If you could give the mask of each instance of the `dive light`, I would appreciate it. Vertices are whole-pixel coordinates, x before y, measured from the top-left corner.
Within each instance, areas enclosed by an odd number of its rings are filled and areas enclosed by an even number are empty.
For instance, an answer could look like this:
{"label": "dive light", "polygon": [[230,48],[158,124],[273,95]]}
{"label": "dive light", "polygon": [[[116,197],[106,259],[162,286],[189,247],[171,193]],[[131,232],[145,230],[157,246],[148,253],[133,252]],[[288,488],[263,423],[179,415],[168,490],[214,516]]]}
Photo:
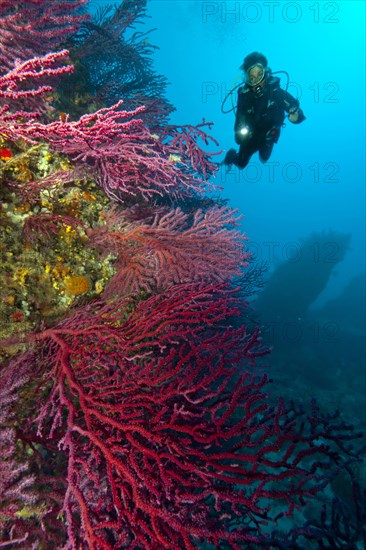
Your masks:
{"label": "dive light", "polygon": [[240,135],[244,137],[246,137],[250,135],[250,130],[248,126],[246,126],[242,127],[239,131]]}

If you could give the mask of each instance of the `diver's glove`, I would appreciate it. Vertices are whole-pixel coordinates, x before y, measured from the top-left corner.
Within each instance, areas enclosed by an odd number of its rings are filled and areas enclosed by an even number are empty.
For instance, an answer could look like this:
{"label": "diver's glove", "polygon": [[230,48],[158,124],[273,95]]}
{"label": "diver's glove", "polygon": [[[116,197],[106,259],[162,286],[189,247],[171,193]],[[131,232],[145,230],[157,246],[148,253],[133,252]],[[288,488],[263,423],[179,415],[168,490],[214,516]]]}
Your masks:
{"label": "diver's glove", "polygon": [[303,122],[306,118],[304,115],[302,110],[298,107],[293,107],[289,109],[288,119],[293,123],[296,124]]}

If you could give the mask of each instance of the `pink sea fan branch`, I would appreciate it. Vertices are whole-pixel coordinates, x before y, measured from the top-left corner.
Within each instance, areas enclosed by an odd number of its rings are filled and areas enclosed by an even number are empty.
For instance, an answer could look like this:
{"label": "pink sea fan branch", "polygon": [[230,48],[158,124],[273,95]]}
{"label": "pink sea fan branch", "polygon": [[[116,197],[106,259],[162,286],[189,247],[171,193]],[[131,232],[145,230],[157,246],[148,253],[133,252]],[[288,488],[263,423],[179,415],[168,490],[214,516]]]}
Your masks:
{"label": "pink sea fan branch", "polygon": [[[18,398],[18,391],[29,379],[30,374],[29,370],[30,360],[28,363],[26,358],[30,359],[30,354],[24,354],[22,358],[16,359],[10,364],[1,366],[0,371],[0,534],[0,538],[6,527],[13,525],[15,518],[15,513],[27,504],[32,504],[36,498],[30,489],[34,482],[34,476],[30,474],[27,462],[20,463],[16,458],[16,430],[11,427],[14,415],[12,408]],[[26,540],[27,535],[18,537],[11,529],[9,545]],[[5,541],[0,546],[5,546],[9,543]]]}
{"label": "pink sea fan branch", "polygon": [[124,295],[130,292],[137,292],[143,289],[149,292],[164,290],[173,284],[197,281],[216,282],[228,281],[241,274],[249,255],[244,249],[245,236],[234,228],[240,221],[236,211],[228,207],[213,207],[206,211],[198,210],[191,216],[179,209],[160,209],[150,222],[128,222],[128,210],[119,213],[114,209],[107,218],[105,226],[89,232],[89,244],[103,252],[113,253],[116,257],[117,273],[108,285],[105,295],[109,297],[116,293]]}
{"label": "pink sea fan branch", "polygon": [[27,182],[20,184],[11,180],[5,182],[7,186],[11,188],[16,192],[20,192],[25,201],[28,201],[32,203],[41,202],[41,193],[46,192],[52,193],[56,188],[60,191],[66,184],[72,183],[75,179],[74,173],[70,170],[58,170],[40,179]]}
{"label": "pink sea fan branch", "polygon": [[0,73],[10,69],[16,61],[24,61],[34,57],[42,56],[56,49],[66,37],[77,30],[82,22],[89,18],[86,14],[76,15],[76,11],[88,2],[87,0],[15,0],[11,2],[0,2],[0,9],[1,24],[0,29]]}
{"label": "pink sea fan branch", "polygon": [[73,72],[73,65],[54,68],[55,63],[66,58],[69,53],[67,49],[62,51],[47,54],[42,57],[36,57],[28,60],[21,63],[17,63],[14,69],[0,77],[0,98],[10,99],[14,100],[31,96],[41,95],[53,89],[49,86],[42,86],[37,89],[24,89],[23,84],[32,80],[38,80],[47,77]]}
{"label": "pink sea fan branch", "polygon": [[63,50],[55,53],[50,53],[42,57],[38,57],[30,59],[22,63],[17,63],[15,67],[7,73],[0,77],[0,129],[1,133],[11,139],[15,140],[23,137],[23,134],[32,127],[32,123],[46,108],[44,103],[40,100],[45,94],[53,89],[52,86],[43,84],[44,80],[51,77],[54,78],[73,71],[73,65],[55,67],[60,61],[64,61],[68,54],[68,50]]}
{"label": "pink sea fan branch", "polygon": [[204,121],[196,126],[188,125],[167,125],[161,129],[160,133],[163,140],[170,144],[174,154],[182,156],[182,160],[186,160],[193,170],[201,174],[207,179],[210,175],[214,175],[218,168],[218,164],[212,161],[211,156],[220,155],[222,151],[210,152],[205,151],[199,146],[199,142],[203,142],[205,145],[212,144],[218,146],[218,141],[201,129],[207,126],[211,131],[212,123]]}
{"label": "pink sea fan branch", "polygon": [[82,222],[76,218],[69,216],[62,215],[51,213],[39,213],[41,214],[31,215],[25,219],[22,231],[22,235],[25,240],[30,243],[40,242],[47,242],[51,237],[59,234],[61,226],[68,226],[74,229],[78,227],[82,226]]}
{"label": "pink sea fan branch", "polygon": [[145,110],[143,106],[129,112],[121,110],[122,100],[114,106],[102,109],[94,113],[84,115],[77,121],[71,121],[67,118],[48,124],[35,123],[14,127],[13,135],[33,142],[38,139],[44,139],[56,150],[68,155],[79,165],[92,168],[97,171],[97,180],[109,197],[122,202],[124,196],[139,196],[146,200],[167,194],[175,198],[190,195],[195,192],[201,193],[212,185],[189,172],[187,164],[185,170],[171,156],[172,149],[164,145],[157,135],[151,134],[138,115]]}

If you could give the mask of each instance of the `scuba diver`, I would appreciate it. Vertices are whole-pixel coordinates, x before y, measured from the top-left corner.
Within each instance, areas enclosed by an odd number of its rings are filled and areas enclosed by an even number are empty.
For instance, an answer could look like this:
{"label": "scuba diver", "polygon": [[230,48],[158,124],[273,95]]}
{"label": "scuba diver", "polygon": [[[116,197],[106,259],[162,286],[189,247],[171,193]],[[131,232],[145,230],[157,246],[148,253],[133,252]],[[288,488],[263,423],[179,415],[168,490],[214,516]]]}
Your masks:
{"label": "scuba diver", "polygon": [[280,79],[273,75],[265,56],[258,52],[254,52],[245,57],[243,64],[240,68],[245,71],[245,84],[239,88],[235,125],[234,127],[236,143],[240,145],[239,152],[234,149],[229,149],[222,164],[230,166],[234,164],[241,169],[246,167],[252,155],[258,151],[260,160],[264,162],[268,161],[272,152],[273,146],[279,140],[280,130],[284,122],[286,112],[290,121],[295,124],[303,122],[306,118],[300,108],[298,100],[280,87]]}

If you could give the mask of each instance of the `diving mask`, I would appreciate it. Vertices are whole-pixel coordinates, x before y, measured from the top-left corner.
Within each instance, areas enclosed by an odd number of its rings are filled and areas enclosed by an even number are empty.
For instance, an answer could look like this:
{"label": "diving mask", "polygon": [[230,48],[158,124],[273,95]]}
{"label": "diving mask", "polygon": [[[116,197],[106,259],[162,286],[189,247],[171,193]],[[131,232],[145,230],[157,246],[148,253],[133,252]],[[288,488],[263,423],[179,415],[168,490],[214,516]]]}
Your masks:
{"label": "diving mask", "polygon": [[254,87],[257,86],[262,82],[265,77],[265,69],[262,64],[258,63],[257,63],[249,67],[249,68],[246,72],[245,79],[246,85],[247,83],[250,87]]}

